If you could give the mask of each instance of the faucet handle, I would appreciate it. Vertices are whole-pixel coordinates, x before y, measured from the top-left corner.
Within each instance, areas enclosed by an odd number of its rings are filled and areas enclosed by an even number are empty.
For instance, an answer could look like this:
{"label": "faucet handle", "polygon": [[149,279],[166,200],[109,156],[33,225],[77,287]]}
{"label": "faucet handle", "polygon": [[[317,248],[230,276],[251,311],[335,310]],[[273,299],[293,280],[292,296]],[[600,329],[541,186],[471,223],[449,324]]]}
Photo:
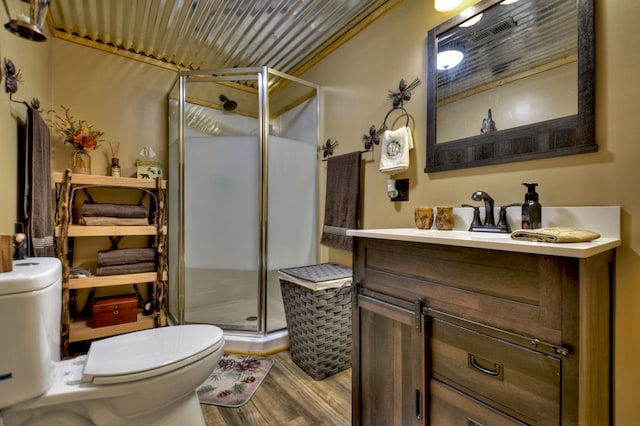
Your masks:
{"label": "faucet handle", "polygon": [[468,204],[463,204],[460,206],[465,207],[473,208],[474,212],[473,215],[473,219],[470,228],[469,227],[470,230],[475,227],[479,227],[482,226],[481,220],[480,219],[479,206],[475,206]]}
{"label": "faucet handle", "polygon": [[497,226],[500,227],[501,231],[507,232],[511,232],[508,222],[507,217],[507,208],[512,207],[520,206],[523,204],[519,203],[513,203],[504,206],[500,206],[499,219]]}
{"label": "faucet handle", "polygon": [[510,207],[518,207],[522,206],[522,203],[513,203],[503,206],[499,207],[502,209],[506,209]]}

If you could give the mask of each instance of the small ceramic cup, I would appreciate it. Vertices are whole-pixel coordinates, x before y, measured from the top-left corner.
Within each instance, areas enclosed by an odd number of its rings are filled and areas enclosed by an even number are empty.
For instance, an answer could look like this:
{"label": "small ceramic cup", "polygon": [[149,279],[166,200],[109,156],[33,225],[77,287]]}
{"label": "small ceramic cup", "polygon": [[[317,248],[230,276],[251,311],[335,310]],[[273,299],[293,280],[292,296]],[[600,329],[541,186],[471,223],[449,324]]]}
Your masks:
{"label": "small ceramic cup", "polygon": [[454,222],[453,207],[437,207],[436,220],[435,218],[436,225],[437,230],[452,230],[453,228]]}
{"label": "small ceramic cup", "polygon": [[418,229],[425,229],[427,230],[431,228],[434,220],[434,212],[433,208],[429,207],[415,207],[414,217],[415,223]]}

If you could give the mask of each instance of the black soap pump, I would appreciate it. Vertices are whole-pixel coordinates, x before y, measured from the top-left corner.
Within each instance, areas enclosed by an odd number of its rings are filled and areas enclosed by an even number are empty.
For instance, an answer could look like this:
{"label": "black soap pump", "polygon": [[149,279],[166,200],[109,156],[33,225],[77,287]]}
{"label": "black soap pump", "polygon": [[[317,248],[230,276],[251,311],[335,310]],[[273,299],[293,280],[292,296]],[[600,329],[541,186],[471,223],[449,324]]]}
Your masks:
{"label": "black soap pump", "polygon": [[524,203],[522,206],[522,229],[534,229],[541,228],[541,205],[538,201],[539,199],[539,195],[536,190],[537,183],[523,183],[528,189],[525,195]]}

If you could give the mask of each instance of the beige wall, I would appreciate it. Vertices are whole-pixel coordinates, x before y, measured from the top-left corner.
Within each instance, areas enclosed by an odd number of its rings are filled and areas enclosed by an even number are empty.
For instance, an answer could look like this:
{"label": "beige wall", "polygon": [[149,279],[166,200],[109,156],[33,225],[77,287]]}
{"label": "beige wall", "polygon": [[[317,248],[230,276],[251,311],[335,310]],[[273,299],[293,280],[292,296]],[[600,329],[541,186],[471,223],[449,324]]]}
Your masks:
{"label": "beige wall", "polygon": [[[104,133],[104,141],[101,148],[91,153],[93,174],[107,174],[111,156],[109,142],[120,141],[120,162],[123,176],[134,176],[136,172],[135,163],[143,146],[150,145],[157,154],[159,162],[166,163],[167,117],[167,95],[177,77],[177,72],[157,67],[59,39],[52,39],[52,80],[54,96],[53,108],[60,114],[62,105],[71,109],[71,114],[76,118],[82,118]],[[60,136],[54,136],[52,149],[55,169],[60,170],[71,166],[71,155],[74,150],[70,145],[64,145]]]}
{"label": "beige wall", "polygon": [[[414,206],[454,205],[469,202],[471,193],[477,190],[487,190],[499,204],[522,201],[524,193],[522,182],[538,182],[542,204],[547,206],[618,205],[622,207],[622,247],[618,249],[615,300],[615,415],[617,425],[639,424],[640,407],[635,396],[640,378],[636,356],[640,351],[640,199],[636,187],[640,182],[640,121],[637,117],[640,106],[640,57],[635,46],[640,45],[640,34],[634,22],[640,14],[640,3],[634,0],[596,1],[597,91],[597,141],[601,149],[596,153],[438,173],[424,174],[425,152],[426,88],[424,82],[426,37],[428,30],[453,15],[434,12],[432,1],[406,0],[303,76],[321,85],[324,92],[324,139],[335,136],[340,144],[336,149],[338,154],[364,148],[360,139],[374,123],[378,128],[390,106],[386,91],[396,89],[399,80],[419,77],[424,81],[406,105],[415,120],[414,137],[417,145],[411,155],[412,165],[409,171],[396,177],[410,179],[410,202],[390,203],[386,195],[385,184],[387,176],[378,171],[379,146],[375,151],[374,160],[364,163],[364,227],[412,227]],[[326,249],[327,259],[345,263],[350,262],[350,254]],[[463,7],[475,2],[465,1]]]}
{"label": "beige wall", "polygon": [[[597,1],[597,138],[600,148],[598,153],[430,174],[425,174],[425,83],[416,89],[407,107],[412,116],[416,147],[411,155],[412,168],[398,177],[411,179],[410,202],[389,203],[385,190],[386,176],[377,171],[379,146],[364,164],[363,227],[413,227],[413,208],[420,205],[458,204],[469,201],[470,193],[480,189],[488,191],[499,204],[521,201],[524,193],[521,182],[538,181],[543,206],[622,205],[623,246],[618,250],[615,298],[615,406],[616,424],[627,425],[640,422],[640,406],[637,402],[636,391],[640,378],[636,356],[640,351],[640,261],[640,225],[632,219],[640,217],[640,199],[636,186],[640,181],[640,121],[636,117],[640,104],[640,56],[636,51],[640,38],[635,21],[640,14],[640,3],[633,0]],[[22,70],[26,81],[18,93],[20,98],[40,97],[46,110],[63,104],[105,132],[106,139],[122,141],[123,174],[131,176],[139,147],[151,144],[164,162],[166,155],[166,95],[176,76],[170,71],[59,40],[52,40],[42,45],[21,40],[0,30],[0,55],[12,58]],[[323,86],[323,140],[335,137],[339,142],[337,154],[363,149],[361,139],[372,124],[378,128],[389,108],[388,90],[395,89],[400,79],[424,78],[426,60],[424,53],[427,31],[453,14],[435,13],[429,0],[406,0],[301,77]],[[23,119],[24,107],[8,103],[7,95],[0,91],[0,127],[2,131],[0,161],[0,232],[12,232],[15,219],[15,117]],[[69,166],[72,149],[58,140],[53,142],[54,168],[60,170]],[[350,253],[322,248],[322,259],[351,264]],[[106,174],[107,150],[94,153],[93,170],[94,174]],[[322,183],[326,163],[320,163]],[[464,6],[475,2],[466,0]]]}
{"label": "beige wall", "polygon": [[[29,102],[34,98],[38,98],[45,109],[50,104],[52,97],[51,70],[51,43],[37,43],[21,39],[8,32],[4,28],[0,28],[0,54],[2,73],[4,77],[4,58],[11,59],[21,72],[23,83],[19,84],[18,90],[12,99]],[[17,135],[18,123],[24,124],[27,111],[26,105],[10,102],[9,96],[5,91],[5,80],[3,76],[0,87],[0,233],[10,234],[14,233],[14,224],[17,219]],[[6,15],[2,12],[0,16],[4,19]],[[2,26],[6,22],[1,20]]]}

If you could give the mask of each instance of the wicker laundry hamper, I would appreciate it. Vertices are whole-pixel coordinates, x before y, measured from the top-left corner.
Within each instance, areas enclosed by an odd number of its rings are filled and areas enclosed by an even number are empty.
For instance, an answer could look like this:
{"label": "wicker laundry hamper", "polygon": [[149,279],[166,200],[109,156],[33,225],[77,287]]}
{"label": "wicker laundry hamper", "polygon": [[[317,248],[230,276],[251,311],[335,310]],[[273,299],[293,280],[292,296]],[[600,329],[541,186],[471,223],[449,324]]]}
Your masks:
{"label": "wicker laundry hamper", "polygon": [[290,342],[290,353],[294,362],[316,381],[351,367],[352,327],[351,321],[352,317],[351,293],[352,273],[351,269],[341,265],[327,263],[322,264],[279,270],[279,276]]}

